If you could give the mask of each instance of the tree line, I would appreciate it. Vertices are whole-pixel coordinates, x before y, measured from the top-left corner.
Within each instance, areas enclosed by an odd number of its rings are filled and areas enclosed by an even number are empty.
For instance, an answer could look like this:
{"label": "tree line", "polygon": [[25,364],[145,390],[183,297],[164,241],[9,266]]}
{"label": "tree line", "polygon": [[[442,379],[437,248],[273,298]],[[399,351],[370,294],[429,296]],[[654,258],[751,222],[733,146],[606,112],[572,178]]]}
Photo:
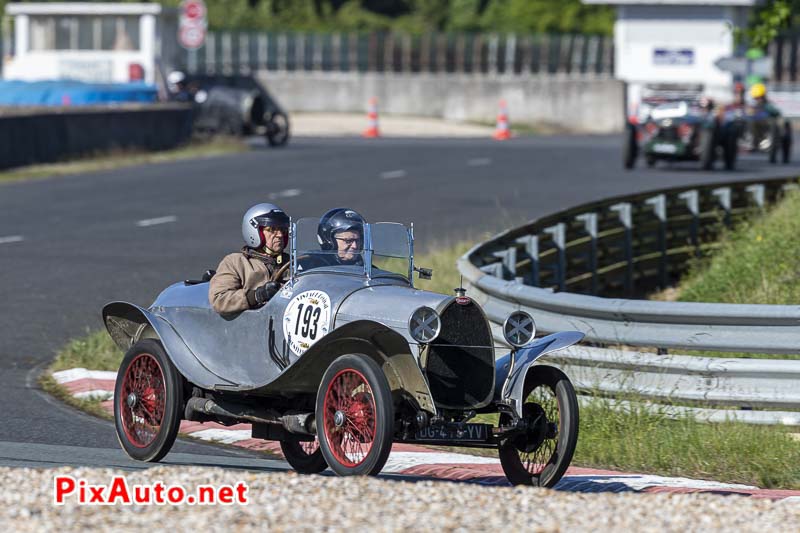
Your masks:
{"label": "tree line", "polygon": [[[579,0],[206,0],[210,30],[239,30],[306,31],[310,32],[389,31],[417,34],[432,32],[519,33],[575,33],[612,35],[615,16],[615,8],[605,5],[585,5]],[[738,34],[740,38],[756,46],[765,46],[781,32],[789,30],[797,31],[800,26],[800,0],[767,0],[758,4],[753,12],[749,27]],[[177,7],[181,0],[160,0],[161,5]],[[20,0],[0,0],[0,8],[10,1]]]}
{"label": "tree line", "polygon": [[[419,34],[430,32],[572,33],[602,34],[612,35],[615,10],[608,6],[584,6],[580,0],[206,0],[210,30],[277,30],[314,32],[389,31]],[[181,0],[160,0],[161,4],[171,7],[179,6]],[[1,8],[10,0],[0,0]]]}

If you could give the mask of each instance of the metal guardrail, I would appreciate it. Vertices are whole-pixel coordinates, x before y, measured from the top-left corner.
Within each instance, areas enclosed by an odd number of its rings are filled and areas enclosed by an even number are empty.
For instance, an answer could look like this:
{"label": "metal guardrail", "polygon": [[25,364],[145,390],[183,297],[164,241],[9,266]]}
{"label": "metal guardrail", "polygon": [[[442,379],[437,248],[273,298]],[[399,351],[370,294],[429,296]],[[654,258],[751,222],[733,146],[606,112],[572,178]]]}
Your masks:
{"label": "metal guardrail", "polygon": [[259,70],[278,71],[375,72],[398,73],[464,73],[480,75],[539,75],[562,74],[611,77],[613,70],[613,37],[607,36],[571,34],[556,35],[544,34],[519,35],[511,34],[436,33],[417,35],[384,32],[362,33],[327,33],[223,31],[209,33],[203,47],[186,53],[183,66],[191,73],[225,74],[248,73]]}
{"label": "metal guardrail", "polygon": [[[776,179],[666,190],[597,202],[546,217],[508,231],[474,247],[458,261],[458,267],[469,287],[469,295],[482,305],[490,321],[497,327],[512,310],[522,309],[532,313],[540,331],[580,330],[592,346],[566,351],[553,358],[574,379],[579,389],[614,397],[632,395],[653,403],[653,408],[678,413],[691,412],[703,420],[736,419],[754,423],[778,423],[800,425],[800,360],[730,359],[666,355],[668,349],[788,354],[800,353],[800,306],[672,302],[600,297],[604,295],[642,295],[676,280],[694,257],[713,247],[713,240],[721,230],[754,209],[761,209],[797,185],[792,180]],[[607,345],[647,347],[658,353],[605,349]],[[754,411],[745,415],[730,407]],[[685,405],[662,406],[659,401]]]}

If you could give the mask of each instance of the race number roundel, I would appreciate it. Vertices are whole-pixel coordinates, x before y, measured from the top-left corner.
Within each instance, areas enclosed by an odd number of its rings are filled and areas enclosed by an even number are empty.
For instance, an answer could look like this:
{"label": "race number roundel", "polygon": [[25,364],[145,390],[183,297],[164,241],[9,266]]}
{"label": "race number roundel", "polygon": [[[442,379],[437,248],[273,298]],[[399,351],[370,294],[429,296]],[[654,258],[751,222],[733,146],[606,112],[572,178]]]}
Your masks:
{"label": "race number roundel", "polygon": [[330,320],[330,297],[323,291],[314,290],[301,293],[293,298],[288,305],[284,314],[283,325],[284,338],[293,353],[300,355],[310,348],[313,344],[328,333]]}

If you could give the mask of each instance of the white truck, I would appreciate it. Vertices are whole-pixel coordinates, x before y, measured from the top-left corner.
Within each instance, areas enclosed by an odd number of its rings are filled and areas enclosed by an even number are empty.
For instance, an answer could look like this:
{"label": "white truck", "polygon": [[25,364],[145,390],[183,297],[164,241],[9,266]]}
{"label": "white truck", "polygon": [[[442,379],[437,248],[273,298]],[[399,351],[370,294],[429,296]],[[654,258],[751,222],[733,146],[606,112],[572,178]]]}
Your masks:
{"label": "white truck", "polygon": [[115,3],[50,2],[44,3],[10,3],[5,6],[8,19],[4,25],[9,30],[13,20],[13,37],[6,39],[3,62],[3,78],[9,80],[39,81],[68,79],[98,83],[118,83],[140,81],[150,84],[157,83],[159,67],[167,70],[176,63],[179,50],[177,40],[178,11],[153,3]]}

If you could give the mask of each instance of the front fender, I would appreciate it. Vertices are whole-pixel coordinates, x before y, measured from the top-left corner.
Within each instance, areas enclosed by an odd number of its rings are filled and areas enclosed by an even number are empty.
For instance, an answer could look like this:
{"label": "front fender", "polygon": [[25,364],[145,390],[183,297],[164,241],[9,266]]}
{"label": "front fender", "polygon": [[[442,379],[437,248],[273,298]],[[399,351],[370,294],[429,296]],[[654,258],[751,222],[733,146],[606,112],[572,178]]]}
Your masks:
{"label": "front fender", "polygon": [[495,367],[496,376],[494,402],[509,405],[517,416],[521,416],[521,408],[524,402],[524,383],[529,370],[539,358],[549,353],[571,346],[583,339],[584,334],[576,331],[567,331],[552,334],[534,341],[508,354],[497,359]]}

